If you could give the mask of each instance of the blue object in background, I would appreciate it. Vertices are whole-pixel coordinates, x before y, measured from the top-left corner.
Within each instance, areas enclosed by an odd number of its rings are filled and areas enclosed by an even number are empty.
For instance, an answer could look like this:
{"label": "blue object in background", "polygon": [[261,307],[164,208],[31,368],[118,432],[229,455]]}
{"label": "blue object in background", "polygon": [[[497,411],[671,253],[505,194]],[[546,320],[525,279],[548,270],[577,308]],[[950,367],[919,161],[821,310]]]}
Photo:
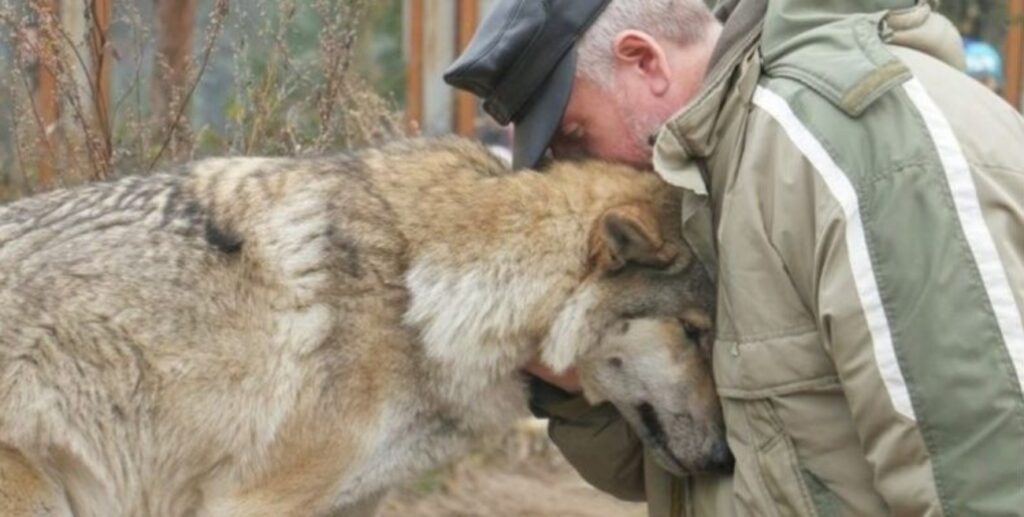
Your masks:
{"label": "blue object in background", "polygon": [[992,45],[976,39],[964,38],[964,49],[966,60],[966,72],[973,77],[987,83],[991,81],[997,89],[1001,87],[1003,82],[1002,58],[1000,54]]}

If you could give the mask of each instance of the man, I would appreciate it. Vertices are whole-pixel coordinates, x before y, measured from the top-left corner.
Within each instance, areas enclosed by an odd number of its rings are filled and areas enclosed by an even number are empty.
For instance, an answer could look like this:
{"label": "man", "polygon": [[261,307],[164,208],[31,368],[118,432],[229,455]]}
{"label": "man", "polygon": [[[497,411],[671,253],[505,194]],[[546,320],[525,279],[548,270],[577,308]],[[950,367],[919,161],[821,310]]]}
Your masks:
{"label": "man", "polygon": [[652,515],[1024,515],[1024,146],[1024,121],[1007,105],[963,73],[959,39],[946,20],[932,13],[925,2],[773,0],[726,1],[710,17],[698,0],[501,0],[464,54],[450,69],[445,79],[485,98],[484,108],[501,123],[515,123],[515,165],[532,166],[549,146],[555,157],[585,154],[652,166],[665,180],[685,188],[684,235],[719,281],[714,371],[736,464],[732,485],[707,478],[672,479],[644,458],[630,432],[610,410],[541,390],[536,409],[551,415],[551,436],[589,481],[622,497],[648,499]]}

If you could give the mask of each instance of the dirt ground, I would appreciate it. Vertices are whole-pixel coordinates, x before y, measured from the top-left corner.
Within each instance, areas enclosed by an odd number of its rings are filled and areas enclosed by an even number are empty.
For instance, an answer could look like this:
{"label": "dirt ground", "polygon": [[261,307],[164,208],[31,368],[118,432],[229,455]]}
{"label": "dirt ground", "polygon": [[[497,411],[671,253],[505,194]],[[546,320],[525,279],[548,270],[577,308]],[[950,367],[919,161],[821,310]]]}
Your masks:
{"label": "dirt ground", "polygon": [[525,421],[515,431],[506,436],[480,446],[478,451],[456,464],[426,475],[391,493],[382,506],[378,517],[641,517],[647,514],[645,505],[619,501],[590,487],[566,462],[547,438],[542,421]]}

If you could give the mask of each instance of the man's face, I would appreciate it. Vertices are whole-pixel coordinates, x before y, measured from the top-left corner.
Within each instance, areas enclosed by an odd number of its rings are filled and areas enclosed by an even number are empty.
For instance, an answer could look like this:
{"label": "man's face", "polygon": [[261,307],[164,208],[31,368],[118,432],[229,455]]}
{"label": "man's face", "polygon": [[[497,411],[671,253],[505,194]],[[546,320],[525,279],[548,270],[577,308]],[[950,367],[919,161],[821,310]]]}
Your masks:
{"label": "man's face", "polygon": [[709,37],[701,43],[683,46],[660,40],[641,31],[627,30],[616,36],[613,47],[615,61],[612,74],[606,84],[597,84],[583,76],[577,76],[559,128],[550,145],[555,158],[589,156],[611,161],[622,162],[643,168],[651,168],[652,150],[649,141],[662,125],[694,96],[702,82],[714,43],[720,30],[717,25],[709,28]]}
{"label": "man's face", "polygon": [[631,91],[630,85],[609,90],[598,85],[583,77],[577,77],[564,115],[559,128],[551,143],[551,149],[555,159],[589,156],[617,162],[621,162],[648,169],[651,161],[651,149],[648,142],[650,136],[666,118],[656,104],[640,92]]}

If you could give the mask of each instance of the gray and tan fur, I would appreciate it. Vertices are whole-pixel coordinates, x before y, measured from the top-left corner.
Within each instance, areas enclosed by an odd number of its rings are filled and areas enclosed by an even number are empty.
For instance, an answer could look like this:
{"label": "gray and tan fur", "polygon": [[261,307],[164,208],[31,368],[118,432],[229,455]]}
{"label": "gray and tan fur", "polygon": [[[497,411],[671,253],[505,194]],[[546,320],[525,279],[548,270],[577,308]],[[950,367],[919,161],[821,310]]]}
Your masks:
{"label": "gray and tan fur", "polygon": [[706,366],[706,325],[711,298],[707,280],[677,239],[675,196],[650,175],[599,163],[555,165],[548,173],[510,173],[480,146],[462,140],[409,141],[351,156],[315,159],[213,159],[195,163],[180,173],[128,178],[34,197],[0,208],[0,515],[156,516],[259,515],[351,515],[372,510],[375,497],[395,483],[454,458],[478,436],[507,426],[526,409],[520,366],[537,351],[557,370],[580,364],[587,393],[594,401],[610,400],[681,468],[702,469],[722,456],[720,418]]}

